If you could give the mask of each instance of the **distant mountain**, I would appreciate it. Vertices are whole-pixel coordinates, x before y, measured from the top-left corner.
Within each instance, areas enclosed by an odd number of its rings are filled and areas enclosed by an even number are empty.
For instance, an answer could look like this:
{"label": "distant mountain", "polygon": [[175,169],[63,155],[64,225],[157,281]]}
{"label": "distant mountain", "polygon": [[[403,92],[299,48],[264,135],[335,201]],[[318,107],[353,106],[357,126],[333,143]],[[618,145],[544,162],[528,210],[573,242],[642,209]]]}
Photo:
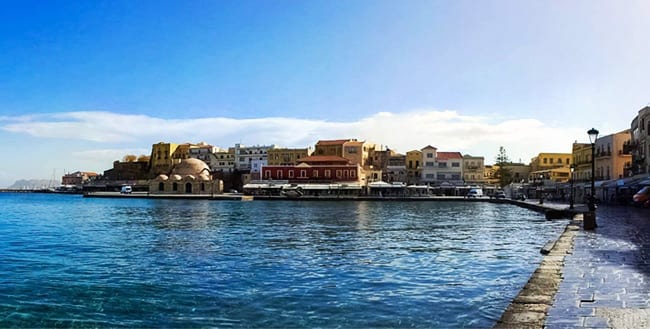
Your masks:
{"label": "distant mountain", "polygon": [[60,185],[59,182],[54,181],[46,179],[28,179],[26,180],[18,180],[12,185],[7,188],[10,189],[39,189],[51,187],[56,187]]}

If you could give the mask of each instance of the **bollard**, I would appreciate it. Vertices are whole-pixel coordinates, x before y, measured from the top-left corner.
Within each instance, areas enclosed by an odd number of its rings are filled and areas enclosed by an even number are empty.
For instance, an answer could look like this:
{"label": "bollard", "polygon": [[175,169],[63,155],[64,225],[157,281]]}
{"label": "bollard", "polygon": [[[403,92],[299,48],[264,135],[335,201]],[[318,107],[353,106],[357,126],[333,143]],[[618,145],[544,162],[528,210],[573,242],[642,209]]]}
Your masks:
{"label": "bollard", "polygon": [[586,230],[592,230],[596,228],[597,227],[596,220],[596,215],[595,211],[590,211],[583,213],[583,228]]}

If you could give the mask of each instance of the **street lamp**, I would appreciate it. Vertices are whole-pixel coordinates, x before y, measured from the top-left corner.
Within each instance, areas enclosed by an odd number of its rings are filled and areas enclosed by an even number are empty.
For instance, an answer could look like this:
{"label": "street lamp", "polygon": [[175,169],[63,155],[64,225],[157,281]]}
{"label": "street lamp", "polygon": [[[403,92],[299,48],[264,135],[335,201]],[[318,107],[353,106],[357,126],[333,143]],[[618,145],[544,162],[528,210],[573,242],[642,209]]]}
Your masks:
{"label": "street lamp", "polygon": [[591,145],[591,190],[589,202],[589,211],[595,211],[595,144],[598,137],[599,131],[593,128],[592,128],[587,132],[588,134]]}
{"label": "street lamp", "polygon": [[575,164],[571,164],[570,167],[570,198],[569,203],[570,201],[570,205],[569,209],[574,209],[574,190],[573,186],[574,182],[574,178]]}
{"label": "street lamp", "polygon": [[592,156],[591,159],[591,191],[588,202],[589,211],[583,214],[583,226],[585,230],[591,230],[597,228],[595,210],[595,170],[595,145],[598,135],[599,131],[593,128],[586,133],[588,133],[591,145]]}
{"label": "street lamp", "polygon": [[540,187],[539,185],[540,195],[539,204],[543,204],[544,198],[544,189],[543,191],[544,179],[543,181],[544,175],[542,174],[540,174]]}

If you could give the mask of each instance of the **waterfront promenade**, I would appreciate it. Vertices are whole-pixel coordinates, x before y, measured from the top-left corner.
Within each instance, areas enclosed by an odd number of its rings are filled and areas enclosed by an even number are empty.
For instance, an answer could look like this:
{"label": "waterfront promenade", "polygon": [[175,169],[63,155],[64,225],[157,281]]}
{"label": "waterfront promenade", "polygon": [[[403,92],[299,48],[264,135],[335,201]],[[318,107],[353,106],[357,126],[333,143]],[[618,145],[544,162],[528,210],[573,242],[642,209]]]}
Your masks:
{"label": "waterfront promenade", "polygon": [[592,231],[586,231],[581,228],[576,233],[573,250],[564,259],[563,279],[545,321],[545,328],[583,327],[588,328],[650,328],[650,210],[630,207],[600,207],[597,211],[597,219],[598,227]]}
{"label": "waterfront promenade", "polygon": [[[586,232],[582,227],[582,215],[578,214],[568,223],[566,231],[560,236],[553,247],[528,282],[503,315],[495,327],[502,328],[650,328],[650,210],[632,207],[610,207],[604,206],[597,209],[597,229]],[[542,206],[549,209],[567,209],[567,204],[546,203]],[[527,205],[541,207],[537,200],[527,200]],[[583,209],[585,205],[578,205],[577,210]]]}

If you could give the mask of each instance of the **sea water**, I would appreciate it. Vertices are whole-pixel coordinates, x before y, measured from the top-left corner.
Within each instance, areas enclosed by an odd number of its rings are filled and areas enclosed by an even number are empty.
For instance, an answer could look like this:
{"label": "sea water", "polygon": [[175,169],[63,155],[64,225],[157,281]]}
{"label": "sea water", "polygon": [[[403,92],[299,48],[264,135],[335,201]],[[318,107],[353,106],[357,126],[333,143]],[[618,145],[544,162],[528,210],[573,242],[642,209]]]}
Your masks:
{"label": "sea water", "polygon": [[373,327],[492,327],[541,261],[540,248],[563,231],[566,221],[546,221],[543,215],[511,205],[476,202],[229,201],[84,198],[80,196],[24,193],[0,193],[0,327],[274,327],[362,328]]}

